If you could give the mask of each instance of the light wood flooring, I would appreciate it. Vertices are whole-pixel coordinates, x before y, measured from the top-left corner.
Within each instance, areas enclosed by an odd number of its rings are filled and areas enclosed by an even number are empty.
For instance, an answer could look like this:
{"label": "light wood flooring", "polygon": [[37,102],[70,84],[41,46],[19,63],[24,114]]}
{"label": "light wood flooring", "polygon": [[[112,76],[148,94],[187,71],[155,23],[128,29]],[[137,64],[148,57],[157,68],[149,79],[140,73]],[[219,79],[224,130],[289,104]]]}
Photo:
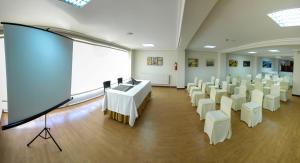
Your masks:
{"label": "light wood flooring", "polygon": [[[204,121],[200,121],[195,108],[191,106],[190,99],[185,90],[178,90],[174,88],[153,87],[152,92],[152,98],[143,114],[136,122],[133,128],[115,121],[104,115],[100,110],[100,99],[93,100],[85,103],[68,108],[55,111],[48,115],[48,125],[51,129],[52,134],[63,149],[61,153],[52,141],[39,138],[29,148],[25,145],[44,127],[44,119],[42,117],[19,127],[4,131],[0,131],[0,163],[40,163],[44,162],[63,163],[88,163],[101,162],[105,163],[118,162],[153,162],[157,163],[162,162],[216,162],[265,163],[274,162],[293,163],[300,162],[300,97],[290,97],[290,101],[286,103],[281,103],[281,107],[278,111],[274,112],[263,110],[263,122],[254,128],[248,128],[246,124],[240,121],[240,112],[236,112],[232,111],[232,138],[216,145],[210,145],[208,137],[203,131]],[[7,114],[2,114],[2,125],[7,123]]]}

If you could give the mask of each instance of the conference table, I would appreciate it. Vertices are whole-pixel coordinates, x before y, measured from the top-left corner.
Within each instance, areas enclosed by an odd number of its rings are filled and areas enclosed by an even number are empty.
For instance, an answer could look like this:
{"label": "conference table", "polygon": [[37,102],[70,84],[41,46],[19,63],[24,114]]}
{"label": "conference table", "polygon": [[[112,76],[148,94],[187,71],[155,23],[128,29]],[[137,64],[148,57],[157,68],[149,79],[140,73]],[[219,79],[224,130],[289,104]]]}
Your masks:
{"label": "conference table", "polygon": [[[120,86],[115,87],[117,88],[106,89],[106,92],[104,98],[102,110],[106,115],[107,111],[108,111],[112,119],[125,123],[127,123],[128,122],[131,127],[133,127],[136,119],[137,119],[144,109],[151,96],[151,82],[148,80],[139,80],[139,83],[135,85],[127,84],[123,84]],[[128,89],[118,90],[121,86],[123,89],[126,85]]]}

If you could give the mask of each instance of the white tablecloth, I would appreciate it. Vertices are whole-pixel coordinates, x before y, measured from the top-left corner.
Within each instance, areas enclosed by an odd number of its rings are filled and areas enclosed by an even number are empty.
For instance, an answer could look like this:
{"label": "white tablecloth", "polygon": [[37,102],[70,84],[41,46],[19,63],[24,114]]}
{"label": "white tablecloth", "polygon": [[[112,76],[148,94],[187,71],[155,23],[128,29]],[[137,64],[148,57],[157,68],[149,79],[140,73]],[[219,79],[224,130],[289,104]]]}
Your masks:
{"label": "white tablecloth", "polygon": [[137,110],[147,96],[151,91],[151,85],[150,81],[146,80],[139,80],[142,82],[137,85],[136,85],[132,88],[126,92],[110,89],[106,89],[106,95],[104,96],[104,100],[103,104],[102,111],[105,111],[107,109],[114,112],[119,113],[123,115],[129,116],[129,125],[132,127],[134,124],[135,120],[138,116],[138,112]]}

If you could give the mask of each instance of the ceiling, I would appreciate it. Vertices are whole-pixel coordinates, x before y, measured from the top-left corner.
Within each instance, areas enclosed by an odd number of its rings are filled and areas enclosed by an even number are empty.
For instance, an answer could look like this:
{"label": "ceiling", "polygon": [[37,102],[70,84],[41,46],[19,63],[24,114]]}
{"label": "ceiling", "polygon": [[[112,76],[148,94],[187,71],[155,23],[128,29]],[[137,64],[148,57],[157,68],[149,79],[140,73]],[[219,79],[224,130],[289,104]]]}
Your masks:
{"label": "ceiling", "polygon": [[[267,47],[255,48],[244,50],[233,52],[229,54],[245,55],[256,56],[274,58],[290,58],[294,56],[295,52],[299,51],[300,49],[300,45],[285,45],[281,46],[271,46]],[[268,50],[277,50],[280,52],[271,52]],[[247,52],[257,52],[254,54],[250,54]]]}
{"label": "ceiling", "polygon": [[[144,43],[150,43],[155,44],[155,48],[151,49],[176,49],[178,44],[179,27],[181,23],[180,20],[182,0],[93,0],[83,8],[77,8],[57,0],[1,0],[0,5],[0,21],[10,22],[31,25],[55,27],[82,33],[114,43],[133,49],[146,49],[141,45]],[[133,33],[133,35],[128,35],[129,31]]]}
{"label": "ceiling", "polygon": [[[300,27],[293,27],[281,28],[266,15],[269,13],[283,9],[294,8],[299,8],[300,4],[299,0],[219,0],[204,22],[200,27],[187,48],[190,50],[219,52],[222,51],[234,51],[234,48],[240,46],[258,42],[278,39],[293,38],[300,38]],[[215,45],[216,49],[204,49],[203,45]]]}

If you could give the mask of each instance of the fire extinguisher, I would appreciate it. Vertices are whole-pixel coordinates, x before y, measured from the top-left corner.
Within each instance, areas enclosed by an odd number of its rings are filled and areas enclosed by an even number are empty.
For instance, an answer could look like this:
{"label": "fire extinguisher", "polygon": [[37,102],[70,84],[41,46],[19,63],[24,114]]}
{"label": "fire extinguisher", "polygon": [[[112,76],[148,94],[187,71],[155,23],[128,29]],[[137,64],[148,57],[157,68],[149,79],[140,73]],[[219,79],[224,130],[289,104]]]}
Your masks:
{"label": "fire extinguisher", "polygon": [[174,65],[174,70],[177,71],[178,67],[178,63],[176,61]]}

